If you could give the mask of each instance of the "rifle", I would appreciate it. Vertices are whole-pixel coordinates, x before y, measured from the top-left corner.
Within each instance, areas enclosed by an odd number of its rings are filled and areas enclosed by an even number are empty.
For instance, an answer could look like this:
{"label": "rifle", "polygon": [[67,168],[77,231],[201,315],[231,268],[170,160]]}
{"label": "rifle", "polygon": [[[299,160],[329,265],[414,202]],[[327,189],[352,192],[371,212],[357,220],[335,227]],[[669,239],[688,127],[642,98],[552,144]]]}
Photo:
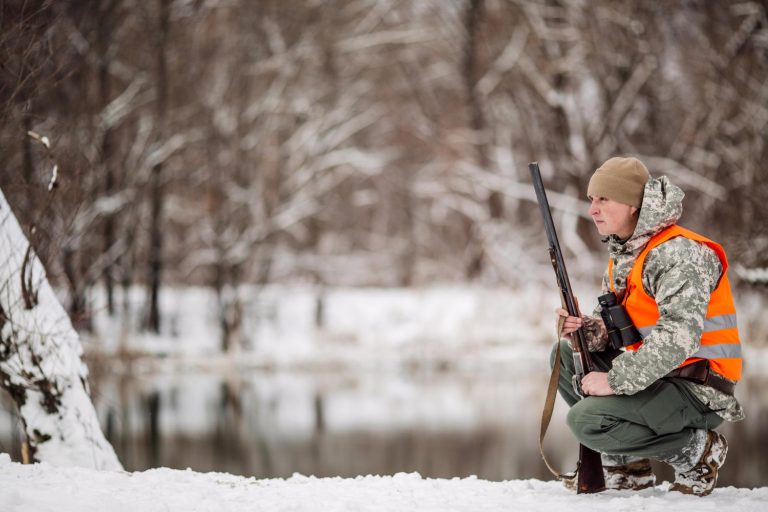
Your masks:
{"label": "rifle", "polygon": [[[549,245],[549,256],[555,272],[563,306],[570,316],[581,316],[580,312],[573,293],[558,240],[546,194],[537,162],[531,162],[529,166]],[[579,459],[577,467],[577,493],[592,493],[604,490],[605,484],[600,453],[580,444],[579,449]],[[572,384],[578,396],[585,397],[581,388],[581,379],[588,373],[596,369],[588,348],[583,329],[581,328],[572,334],[571,340],[575,369]],[[558,343],[557,354],[542,422],[540,437],[540,449],[551,415],[551,408],[554,404],[555,391],[559,377],[559,341]],[[559,474],[551,468],[544,457],[546,465],[561,480],[569,477]]]}

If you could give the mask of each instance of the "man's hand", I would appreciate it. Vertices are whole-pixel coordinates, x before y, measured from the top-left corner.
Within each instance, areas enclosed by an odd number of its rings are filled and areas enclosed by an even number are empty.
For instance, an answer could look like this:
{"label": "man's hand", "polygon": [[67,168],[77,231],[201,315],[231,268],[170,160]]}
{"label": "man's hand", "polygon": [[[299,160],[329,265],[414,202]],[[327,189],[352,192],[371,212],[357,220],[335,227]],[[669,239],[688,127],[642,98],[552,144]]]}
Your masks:
{"label": "man's hand", "polygon": [[582,389],[585,395],[594,396],[607,396],[615,394],[608,383],[608,374],[605,372],[595,372],[593,371],[588,374],[582,379],[581,384]]}
{"label": "man's hand", "polygon": [[557,317],[559,323],[560,317],[564,317],[564,321],[561,333],[559,334],[563,337],[570,339],[572,333],[582,327],[583,322],[582,318],[573,316],[569,316],[567,310],[560,308],[555,310]]}

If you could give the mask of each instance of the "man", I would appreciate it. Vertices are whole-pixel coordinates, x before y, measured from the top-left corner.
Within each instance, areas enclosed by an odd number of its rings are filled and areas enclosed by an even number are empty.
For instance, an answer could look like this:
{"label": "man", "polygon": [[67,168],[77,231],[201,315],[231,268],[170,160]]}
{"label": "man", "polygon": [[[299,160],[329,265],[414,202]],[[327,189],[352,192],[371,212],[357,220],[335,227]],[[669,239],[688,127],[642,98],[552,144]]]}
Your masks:
{"label": "man", "polygon": [[[563,309],[555,310],[562,322],[560,394],[571,408],[566,421],[580,443],[601,453],[608,489],[642,489],[656,484],[649,459],[666,462],[676,470],[672,490],[702,496],[712,493],[727,451],[726,438],[713,430],[724,421],[743,420],[743,410],[733,395],[733,388],[741,373],[741,353],[733,303],[726,273],[727,263],[722,246],[675,224],[682,213],[683,192],[663,176],[653,180],[644,164],[635,158],[611,158],[595,171],[588,185],[589,213],[608,246],[609,262],[602,284],[603,293],[613,292],[643,336],[643,340],[618,351],[610,347],[599,305],[592,316],[572,317]],[[582,328],[598,369],[582,379],[583,399],[574,391],[570,377],[575,373],[569,339],[576,329]]]}

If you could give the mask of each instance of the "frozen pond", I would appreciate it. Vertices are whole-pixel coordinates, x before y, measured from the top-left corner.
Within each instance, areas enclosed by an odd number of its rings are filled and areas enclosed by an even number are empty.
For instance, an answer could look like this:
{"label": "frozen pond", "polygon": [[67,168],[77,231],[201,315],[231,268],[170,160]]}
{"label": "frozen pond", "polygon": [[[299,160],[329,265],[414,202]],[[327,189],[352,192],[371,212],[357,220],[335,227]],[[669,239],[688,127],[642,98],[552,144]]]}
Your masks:
{"label": "frozen pond", "polygon": [[[171,374],[95,372],[93,394],[104,429],[127,470],[141,470],[157,466],[204,471],[221,471],[261,478],[290,476],[294,473],[322,476],[390,475],[399,472],[417,472],[426,477],[476,476],[485,479],[549,478],[539,455],[537,441],[540,415],[546,382],[546,368],[532,366],[516,371],[442,371],[438,370],[286,372],[252,371],[213,372],[189,371]],[[749,487],[766,485],[768,441],[764,433],[768,409],[761,397],[766,396],[768,380],[751,377],[740,385],[739,395],[748,411],[748,421],[722,427],[731,443],[728,461],[722,473],[722,484]],[[572,470],[578,447],[564,425],[564,405],[559,402],[545,445],[556,468]],[[12,420],[7,415],[0,431],[0,451],[8,451],[18,459],[18,434],[8,430]],[[662,479],[671,479],[671,472],[660,465]]]}

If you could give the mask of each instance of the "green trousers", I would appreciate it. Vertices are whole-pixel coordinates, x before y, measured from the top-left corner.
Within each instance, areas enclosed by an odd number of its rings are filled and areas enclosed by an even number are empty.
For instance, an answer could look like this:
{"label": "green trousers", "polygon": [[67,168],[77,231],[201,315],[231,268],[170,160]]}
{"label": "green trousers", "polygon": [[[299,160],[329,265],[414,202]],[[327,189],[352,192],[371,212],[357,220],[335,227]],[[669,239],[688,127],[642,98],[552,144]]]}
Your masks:
{"label": "green trousers", "polygon": [[[713,429],[722,423],[723,419],[694,396],[680,379],[660,379],[647,388],[633,395],[617,395],[580,398],[573,389],[571,379],[575,372],[572,350],[568,342],[560,341],[561,359],[559,392],[570,408],[567,417],[567,424],[580,443],[600,453],[654,459],[669,462],[678,460],[681,454],[690,444],[696,429]],[[606,353],[591,353],[598,371],[607,372],[611,367],[611,359]],[[549,366],[554,365],[555,351],[553,347]]]}

